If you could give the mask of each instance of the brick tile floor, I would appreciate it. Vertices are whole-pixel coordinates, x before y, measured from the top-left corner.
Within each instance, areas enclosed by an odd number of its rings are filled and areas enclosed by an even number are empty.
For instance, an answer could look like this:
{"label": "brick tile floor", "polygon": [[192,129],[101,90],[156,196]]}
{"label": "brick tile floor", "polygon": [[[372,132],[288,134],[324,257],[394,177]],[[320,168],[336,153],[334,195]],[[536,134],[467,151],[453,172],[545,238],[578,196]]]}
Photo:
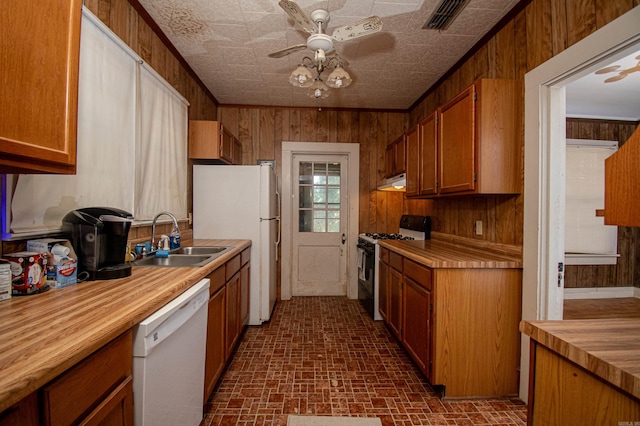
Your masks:
{"label": "brick tile floor", "polygon": [[200,426],[227,425],[286,425],[288,414],[326,416],[379,417],[384,425],[526,425],[526,406],[521,400],[497,399],[441,400],[381,321],[372,321],[357,301],[339,297],[301,297],[278,303],[271,321],[259,327],[248,327],[217,388],[205,407],[205,418]]}

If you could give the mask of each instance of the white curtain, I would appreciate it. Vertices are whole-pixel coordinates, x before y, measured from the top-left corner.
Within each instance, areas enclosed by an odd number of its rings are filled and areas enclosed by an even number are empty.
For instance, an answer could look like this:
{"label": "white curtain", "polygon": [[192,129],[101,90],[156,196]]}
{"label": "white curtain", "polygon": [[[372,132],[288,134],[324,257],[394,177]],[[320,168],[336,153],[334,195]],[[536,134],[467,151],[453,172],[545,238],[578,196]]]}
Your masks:
{"label": "white curtain", "polygon": [[62,217],[71,210],[91,206],[110,206],[133,212],[134,207],[135,151],[136,60],[117,44],[90,19],[84,15],[82,24],[79,79],[77,155],[77,175],[19,175],[11,205],[12,214],[11,229],[14,233],[60,229]]}
{"label": "white curtain", "polygon": [[617,226],[604,225],[604,218],[595,216],[596,209],[604,209],[604,160],[617,149],[617,142],[577,140],[567,140],[566,155],[566,188],[565,221],[565,253],[602,254],[617,254]]}
{"label": "white curtain", "polygon": [[136,206],[134,216],[137,220],[152,219],[159,211],[169,211],[181,219],[187,216],[186,196],[187,192],[187,177],[185,171],[187,160],[188,115],[186,101],[151,69],[145,65],[140,67],[140,134],[136,151],[137,165],[139,169],[136,178]]}

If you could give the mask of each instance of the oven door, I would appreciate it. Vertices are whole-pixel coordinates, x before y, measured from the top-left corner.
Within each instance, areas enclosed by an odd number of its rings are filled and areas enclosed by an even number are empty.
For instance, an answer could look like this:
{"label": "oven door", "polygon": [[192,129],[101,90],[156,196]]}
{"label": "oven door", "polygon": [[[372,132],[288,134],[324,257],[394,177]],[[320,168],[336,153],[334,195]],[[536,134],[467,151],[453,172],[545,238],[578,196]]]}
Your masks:
{"label": "oven door", "polygon": [[371,318],[374,318],[374,291],[375,269],[375,245],[370,243],[363,242],[359,242],[357,247],[358,249],[358,297],[362,305]]}

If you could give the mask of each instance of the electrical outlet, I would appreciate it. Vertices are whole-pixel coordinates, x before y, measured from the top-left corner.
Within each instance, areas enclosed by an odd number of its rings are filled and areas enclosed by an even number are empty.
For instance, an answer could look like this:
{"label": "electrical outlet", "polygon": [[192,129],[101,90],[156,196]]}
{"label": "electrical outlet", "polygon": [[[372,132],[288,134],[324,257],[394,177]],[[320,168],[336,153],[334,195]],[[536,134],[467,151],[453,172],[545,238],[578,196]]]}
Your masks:
{"label": "electrical outlet", "polygon": [[483,233],[483,229],[482,220],[481,222],[480,220],[475,222],[475,231],[476,235],[482,235]]}

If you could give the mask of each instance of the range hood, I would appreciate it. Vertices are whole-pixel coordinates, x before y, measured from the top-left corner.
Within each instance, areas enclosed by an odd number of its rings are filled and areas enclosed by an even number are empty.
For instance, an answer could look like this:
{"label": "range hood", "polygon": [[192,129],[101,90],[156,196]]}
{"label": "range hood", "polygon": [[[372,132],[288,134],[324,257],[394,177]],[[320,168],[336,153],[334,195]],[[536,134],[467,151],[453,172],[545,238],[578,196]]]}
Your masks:
{"label": "range hood", "polygon": [[391,191],[406,192],[406,174],[403,173],[393,177],[386,180],[386,183],[378,187],[377,190],[384,191]]}

